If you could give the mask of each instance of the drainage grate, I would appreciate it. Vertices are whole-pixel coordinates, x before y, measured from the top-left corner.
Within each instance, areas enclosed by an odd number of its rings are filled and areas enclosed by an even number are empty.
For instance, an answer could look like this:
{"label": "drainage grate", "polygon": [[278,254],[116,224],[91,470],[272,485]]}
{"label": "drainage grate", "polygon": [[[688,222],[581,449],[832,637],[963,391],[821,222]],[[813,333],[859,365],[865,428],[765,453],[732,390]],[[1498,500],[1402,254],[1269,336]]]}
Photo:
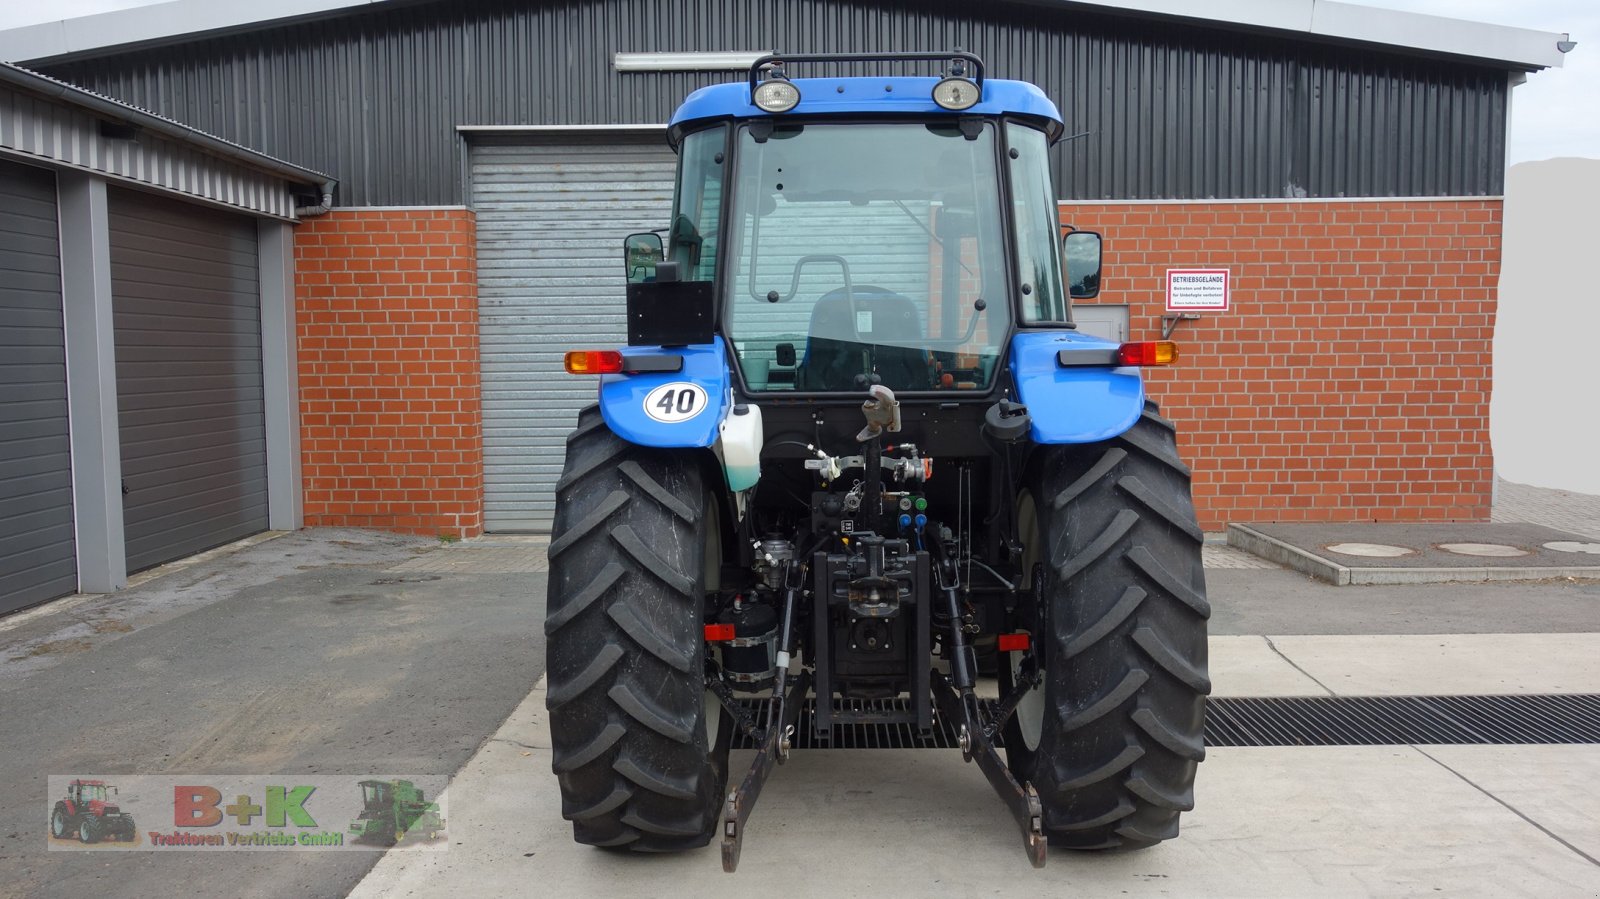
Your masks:
{"label": "drainage grate", "polygon": [[[1533,695],[1224,698],[1209,700],[1205,728],[1205,744],[1215,747],[1259,747],[1430,744],[1600,744],[1600,694],[1537,694]],[[831,742],[819,742],[812,733],[814,700],[808,700],[796,726],[795,749],[956,748],[956,736],[950,726],[936,715],[933,734],[920,738],[912,724],[836,724]],[[906,713],[910,703],[904,699],[871,703],[852,703],[841,708]],[[743,704],[763,722],[766,700],[749,700]],[[733,749],[753,749],[750,739],[736,734]]]}
{"label": "drainage grate", "polygon": [[1230,698],[1210,701],[1205,728],[1206,744],[1214,746],[1305,746],[1443,744],[1569,744],[1600,743],[1600,695],[1546,694],[1538,695],[1336,697]]}

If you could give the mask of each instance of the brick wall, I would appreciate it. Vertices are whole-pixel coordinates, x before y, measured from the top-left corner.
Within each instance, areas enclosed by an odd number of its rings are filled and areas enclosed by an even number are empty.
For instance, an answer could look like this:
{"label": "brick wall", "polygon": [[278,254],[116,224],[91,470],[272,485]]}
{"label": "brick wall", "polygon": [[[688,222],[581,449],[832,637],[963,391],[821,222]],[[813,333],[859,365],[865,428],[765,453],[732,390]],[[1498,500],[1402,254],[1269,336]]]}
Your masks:
{"label": "brick wall", "polygon": [[1229,522],[1487,520],[1492,484],[1489,415],[1492,342],[1501,240],[1500,200],[1395,200],[1374,202],[1287,202],[1063,205],[1063,222],[1105,234],[1104,293],[1092,302],[1129,305],[1131,340],[1159,339],[1167,268],[1228,268],[1232,279],[1232,310],[1181,323],[1174,334],[1182,355],[1176,367],[1149,371],[1150,393],[1180,426],[1181,448],[1195,470],[1195,494],[1203,526],[1214,531]]}
{"label": "brick wall", "polygon": [[295,230],[296,298],[305,518],[307,525],[373,527],[407,532],[465,537],[482,533],[483,478],[474,221],[469,210],[342,210],[305,221]]}

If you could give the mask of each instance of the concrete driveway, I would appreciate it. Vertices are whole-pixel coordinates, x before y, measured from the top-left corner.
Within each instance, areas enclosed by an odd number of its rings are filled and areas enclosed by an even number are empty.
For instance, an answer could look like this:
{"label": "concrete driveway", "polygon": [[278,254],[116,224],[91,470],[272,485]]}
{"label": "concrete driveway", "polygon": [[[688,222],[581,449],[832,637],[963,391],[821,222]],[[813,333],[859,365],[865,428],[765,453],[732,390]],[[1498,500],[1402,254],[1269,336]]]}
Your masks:
{"label": "concrete driveway", "polygon": [[[544,894],[676,896],[778,888],[792,896],[981,896],[1039,890],[1060,895],[1296,896],[1455,895],[1600,896],[1600,745],[1374,746],[1210,749],[1181,838],[1146,852],[1118,855],[1053,852],[1043,871],[1028,867],[1014,826],[978,771],[953,751],[843,750],[800,752],[770,780],[749,830],[738,874],[723,875],[716,847],[664,858],[610,853],[572,844],[552,774],[542,683],[452,783],[453,845],[443,855],[389,854],[353,892],[356,897]],[[1340,589],[1269,565],[1208,570],[1213,604],[1212,673],[1217,696],[1303,696],[1600,693],[1600,584],[1580,582]],[[1211,559],[1218,566],[1240,561],[1222,552]],[[735,752],[735,777],[751,755]]]}
{"label": "concrete driveway", "polygon": [[[538,541],[493,538],[457,545],[363,532],[311,531],[285,536],[169,574],[113,597],[75,599],[0,626],[0,895],[171,894],[335,896],[588,895],[666,896],[775,888],[794,896],[991,895],[1025,889],[1084,895],[1600,895],[1600,746],[1366,746],[1309,748],[1212,748],[1180,839],[1141,854],[1052,854],[1044,871],[1028,868],[1013,826],[977,770],[951,751],[801,751],[773,777],[751,825],[738,875],[723,875],[715,849],[662,858],[609,853],[572,844],[551,773],[541,684],[544,561]],[[1218,696],[1446,693],[1600,693],[1600,584],[1580,582],[1339,589],[1219,548],[1207,548],[1213,615],[1212,670]],[[341,853],[218,857],[195,853],[45,853],[46,775],[81,773],[399,772],[450,774],[451,846],[444,853]]]}
{"label": "concrete driveway", "polygon": [[0,626],[0,895],[43,896],[343,896],[378,859],[377,852],[265,853],[46,852],[48,774],[363,774],[389,772],[450,775],[463,766],[530,691],[543,668],[543,573],[529,571],[431,573],[409,569],[440,550],[439,542],[360,531],[314,530],[290,534],[202,562],[112,596],[69,599]]}

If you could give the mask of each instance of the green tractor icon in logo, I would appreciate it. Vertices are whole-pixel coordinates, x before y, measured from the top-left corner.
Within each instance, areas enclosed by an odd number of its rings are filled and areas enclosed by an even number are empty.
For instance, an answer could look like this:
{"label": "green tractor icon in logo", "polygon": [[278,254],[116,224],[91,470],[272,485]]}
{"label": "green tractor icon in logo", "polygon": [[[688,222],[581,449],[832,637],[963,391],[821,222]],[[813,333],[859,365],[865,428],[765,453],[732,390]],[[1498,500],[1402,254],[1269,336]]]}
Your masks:
{"label": "green tractor icon in logo", "polygon": [[359,783],[362,792],[363,808],[358,818],[348,828],[357,843],[396,846],[409,839],[415,842],[434,839],[444,833],[444,820],[435,803],[425,801],[424,792],[408,780],[384,781],[366,780]]}
{"label": "green tractor icon in logo", "polygon": [[121,811],[110,797],[116,794],[117,788],[99,780],[74,779],[68,786],[66,797],[55,804],[50,820],[51,834],[58,839],[69,839],[75,836],[81,843],[92,844],[107,839],[118,841],[134,841],[136,832],[135,824],[131,815]]}

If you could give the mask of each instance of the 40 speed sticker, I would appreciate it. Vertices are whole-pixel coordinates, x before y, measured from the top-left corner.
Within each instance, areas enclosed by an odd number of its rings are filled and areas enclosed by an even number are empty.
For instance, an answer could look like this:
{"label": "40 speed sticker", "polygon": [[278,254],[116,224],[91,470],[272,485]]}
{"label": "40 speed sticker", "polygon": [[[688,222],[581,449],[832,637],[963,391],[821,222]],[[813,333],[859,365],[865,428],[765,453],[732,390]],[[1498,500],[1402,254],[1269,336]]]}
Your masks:
{"label": "40 speed sticker", "polygon": [[676,382],[658,386],[647,395],[644,402],[644,410],[651,419],[664,423],[679,423],[694,418],[708,406],[707,392],[698,385],[688,382]]}

